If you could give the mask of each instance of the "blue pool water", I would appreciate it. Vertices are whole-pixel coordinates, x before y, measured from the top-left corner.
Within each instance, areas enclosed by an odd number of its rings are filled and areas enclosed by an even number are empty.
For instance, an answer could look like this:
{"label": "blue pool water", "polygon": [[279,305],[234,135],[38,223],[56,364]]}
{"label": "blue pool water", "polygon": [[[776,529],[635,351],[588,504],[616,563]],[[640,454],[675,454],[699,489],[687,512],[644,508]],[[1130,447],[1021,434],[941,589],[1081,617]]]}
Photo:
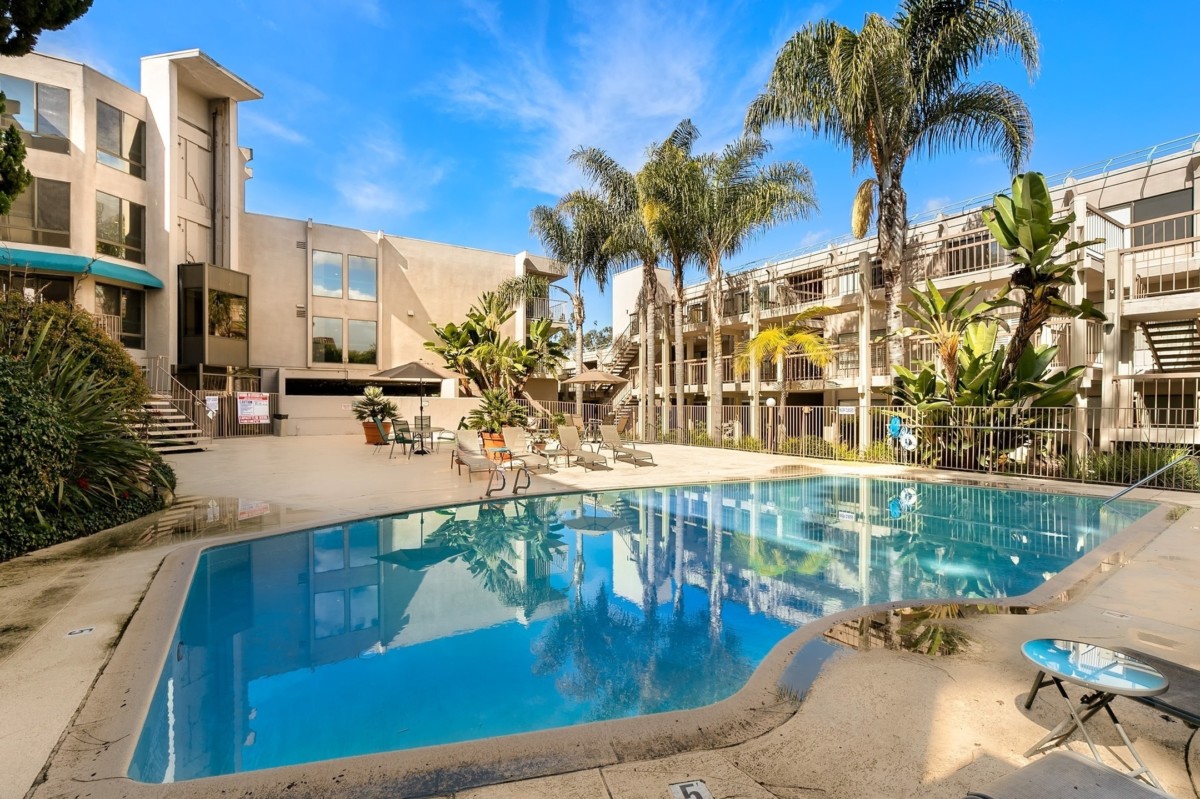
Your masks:
{"label": "blue pool water", "polygon": [[1101,509],[1099,500],[1083,497],[823,475],[789,480],[669,487],[511,500],[366,520],[209,549],[201,557],[129,773],[146,782],[175,781],[333,758],[439,744],[707,705],[736,693],[777,641],[809,621],[849,608],[884,601],[952,597],[991,599],[1025,594],[1155,506],[1126,500]]}

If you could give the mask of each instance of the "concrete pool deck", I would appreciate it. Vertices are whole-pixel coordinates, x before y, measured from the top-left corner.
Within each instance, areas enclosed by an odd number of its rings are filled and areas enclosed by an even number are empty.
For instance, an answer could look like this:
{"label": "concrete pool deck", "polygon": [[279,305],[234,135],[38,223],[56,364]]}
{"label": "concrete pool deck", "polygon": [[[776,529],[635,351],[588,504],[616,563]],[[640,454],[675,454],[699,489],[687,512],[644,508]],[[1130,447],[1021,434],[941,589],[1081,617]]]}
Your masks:
{"label": "concrete pool deck", "polygon": [[[1025,763],[1020,753],[1060,716],[1060,706],[1049,697],[1025,712],[1019,703],[1031,675],[1016,647],[1031,636],[1066,635],[1134,646],[1200,668],[1200,584],[1195,541],[1200,514],[1192,510],[1153,539],[1122,568],[1084,581],[1071,598],[1031,616],[978,616],[960,623],[976,641],[965,654],[935,658],[887,650],[861,651],[842,656],[826,667],[796,714],[753,740],[730,747],[653,759],[628,759],[598,768],[459,792],[462,797],[570,796],[665,797],[667,783],[703,778],[715,796],[789,797],[960,796]],[[486,484],[451,472],[447,452],[409,460],[375,455],[355,437],[224,440],[216,450],[174,457],[182,503],[165,515],[184,521],[181,528],[136,524],[0,565],[0,799],[25,795],[57,745],[49,780],[32,791],[33,797],[66,795],[58,761],[87,744],[86,728],[72,722],[165,556],[193,539],[208,541],[479,498]],[[650,448],[661,465],[637,469],[622,462],[609,471],[587,472],[577,467],[534,478],[532,493],[773,477],[810,472],[826,465],[782,456],[661,446]],[[1192,793],[1182,758],[1188,730],[1128,701],[1118,708],[1127,729],[1168,790],[1178,797]],[[1132,496],[1197,506],[1200,497],[1144,490]],[[375,795],[378,788],[341,783],[323,786],[330,795]],[[1060,484],[1052,489],[1109,495],[1112,489]],[[313,768],[332,779],[341,772],[336,762]],[[93,632],[67,639],[66,632],[88,627]],[[99,787],[74,783],[82,796]],[[873,466],[858,472],[896,473]],[[947,476],[920,472],[924,480]]]}

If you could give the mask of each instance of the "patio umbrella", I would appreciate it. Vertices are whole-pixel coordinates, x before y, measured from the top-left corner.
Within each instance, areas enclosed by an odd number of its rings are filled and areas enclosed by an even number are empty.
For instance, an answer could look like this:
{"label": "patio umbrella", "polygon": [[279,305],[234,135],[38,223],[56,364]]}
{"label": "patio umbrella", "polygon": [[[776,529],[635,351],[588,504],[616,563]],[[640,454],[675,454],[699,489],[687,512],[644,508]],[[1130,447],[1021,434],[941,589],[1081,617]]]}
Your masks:
{"label": "patio umbrella", "polygon": [[444,367],[417,360],[409,362],[389,369],[372,374],[371,377],[390,379],[417,380],[420,388],[419,411],[423,411],[424,386],[427,381],[438,382],[445,379],[464,379],[465,376]]}
{"label": "patio umbrella", "polygon": [[568,519],[563,522],[564,526],[583,532],[600,533],[618,530],[628,526],[625,520],[606,511],[604,515],[600,515],[600,509],[594,496],[592,506],[594,512],[590,515],[586,513],[586,508],[581,501],[580,515],[574,518]]}
{"label": "patio umbrella", "polygon": [[629,382],[627,379],[599,370],[588,370],[560,382],[567,384],[616,384]]}

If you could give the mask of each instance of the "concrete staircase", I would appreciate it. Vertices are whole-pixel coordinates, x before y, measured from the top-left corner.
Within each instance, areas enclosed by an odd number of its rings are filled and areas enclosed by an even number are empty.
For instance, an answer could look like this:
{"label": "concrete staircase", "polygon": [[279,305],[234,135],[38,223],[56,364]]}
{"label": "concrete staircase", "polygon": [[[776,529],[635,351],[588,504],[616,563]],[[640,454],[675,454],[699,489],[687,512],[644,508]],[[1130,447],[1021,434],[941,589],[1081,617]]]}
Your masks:
{"label": "concrete staircase", "polygon": [[1163,372],[1200,371],[1200,332],[1197,319],[1183,319],[1152,321],[1143,321],[1140,325],[1147,342],[1157,370]]}
{"label": "concrete staircase", "polygon": [[142,406],[148,415],[148,425],[143,433],[149,445],[162,454],[204,450],[213,447],[212,439],[196,426],[186,415],[179,411],[167,395],[155,395]]}

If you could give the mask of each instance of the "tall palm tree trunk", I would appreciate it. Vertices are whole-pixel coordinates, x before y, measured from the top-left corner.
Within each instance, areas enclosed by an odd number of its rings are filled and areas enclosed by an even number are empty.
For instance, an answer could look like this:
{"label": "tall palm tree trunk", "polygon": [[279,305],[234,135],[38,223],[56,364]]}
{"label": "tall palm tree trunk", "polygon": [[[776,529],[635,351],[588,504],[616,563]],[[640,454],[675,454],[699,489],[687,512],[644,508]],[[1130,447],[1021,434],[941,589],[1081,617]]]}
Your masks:
{"label": "tall palm tree trunk", "polygon": [[[573,319],[575,327],[575,346],[576,376],[584,372],[583,353],[584,349],[583,342],[584,307],[579,278],[576,278],[575,292],[572,296],[573,314]],[[582,415],[582,408],[584,392],[584,385],[578,383],[575,387],[576,405],[576,414]]]}
{"label": "tall palm tree trunk", "polygon": [[673,311],[674,335],[675,413],[675,427],[680,428],[683,424],[684,402],[684,386],[686,366],[684,359],[684,336],[683,327],[684,319],[683,296],[683,277],[682,270],[677,270],[674,276],[674,288],[675,298]]}
{"label": "tall palm tree trunk", "polygon": [[657,315],[657,278],[655,266],[651,264],[645,264],[643,290],[646,313],[646,355],[647,373],[644,389],[647,405],[646,419],[647,427],[647,435],[651,436],[651,440],[658,440],[654,431],[658,424],[655,408],[655,376],[657,341],[656,327]]}
{"label": "tall palm tree trunk", "polygon": [[723,403],[722,328],[721,324],[723,307],[722,280],[721,264],[719,260],[709,264],[709,337],[707,361],[709,384],[709,435],[715,439],[719,434],[723,420],[722,407]]}
{"label": "tall palm tree trunk", "polygon": [[907,200],[898,175],[890,175],[881,180],[879,217],[878,248],[883,272],[886,315],[886,326],[888,337],[888,359],[891,364],[907,366],[904,341],[898,334],[904,326],[901,306],[906,279],[904,258],[907,232]]}

